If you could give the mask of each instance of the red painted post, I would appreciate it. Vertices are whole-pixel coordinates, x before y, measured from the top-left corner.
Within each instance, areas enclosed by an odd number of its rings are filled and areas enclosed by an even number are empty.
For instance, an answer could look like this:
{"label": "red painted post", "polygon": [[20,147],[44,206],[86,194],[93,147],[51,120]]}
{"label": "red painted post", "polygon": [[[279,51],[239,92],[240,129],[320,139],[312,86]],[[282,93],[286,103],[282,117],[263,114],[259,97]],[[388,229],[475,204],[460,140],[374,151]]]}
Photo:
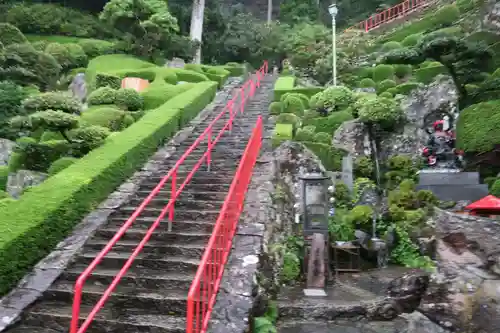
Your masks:
{"label": "red painted post", "polygon": [[230,100],[227,105],[229,113],[229,116],[228,129],[230,133],[232,131],[233,119],[233,100]]}
{"label": "red painted post", "polygon": [[208,148],[207,149],[207,159],[206,157],[207,165],[207,171],[210,172],[211,161],[211,157],[212,139],[212,128],[210,125],[210,127],[207,134],[208,141],[207,144]]}
{"label": "red painted post", "polygon": [[245,94],[244,90],[246,85],[244,85],[243,88],[240,89],[241,104],[240,107],[240,113],[242,113],[244,112],[245,102],[246,102],[245,98]]}
{"label": "red painted post", "polygon": [[[171,193],[170,200],[172,200],[176,197],[177,175],[177,170],[174,170],[171,181]],[[168,230],[171,231],[172,229],[172,224],[174,217],[175,208],[175,204],[172,204],[169,211],[169,215]]]}

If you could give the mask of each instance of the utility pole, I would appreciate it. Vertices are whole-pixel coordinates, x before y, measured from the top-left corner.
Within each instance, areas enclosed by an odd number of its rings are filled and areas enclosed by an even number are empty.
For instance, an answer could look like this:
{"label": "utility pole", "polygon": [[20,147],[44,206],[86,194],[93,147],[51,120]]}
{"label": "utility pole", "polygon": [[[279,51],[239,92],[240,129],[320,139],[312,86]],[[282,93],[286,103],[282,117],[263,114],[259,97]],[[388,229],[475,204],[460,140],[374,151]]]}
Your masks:
{"label": "utility pole", "polygon": [[272,20],[273,3],[273,1],[272,0],[268,0],[267,21],[268,24],[271,24]]}
{"label": "utility pole", "polygon": [[196,50],[195,56],[192,62],[196,64],[201,64],[201,47],[203,27],[204,14],[205,0],[193,0],[193,4],[191,20],[190,34],[191,40],[200,43]]}

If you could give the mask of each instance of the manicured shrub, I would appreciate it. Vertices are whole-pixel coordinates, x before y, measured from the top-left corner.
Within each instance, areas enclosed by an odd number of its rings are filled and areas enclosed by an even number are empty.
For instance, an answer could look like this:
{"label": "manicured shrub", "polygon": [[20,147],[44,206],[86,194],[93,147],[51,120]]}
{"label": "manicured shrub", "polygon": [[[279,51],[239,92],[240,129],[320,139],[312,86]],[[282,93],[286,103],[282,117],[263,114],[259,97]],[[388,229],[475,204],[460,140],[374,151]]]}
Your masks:
{"label": "manicured shrub", "polygon": [[401,43],[393,41],[389,41],[389,42],[384,43],[381,49],[384,53],[385,52],[393,50],[402,48],[402,47]]}
{"label": "manicured shrub", "polygon": [[374,88],[376,87],[376,83],[370,78],[365,78],[360,81],[359,86],[361,88]]}
{"label": "manicured shrub", "polygon": [[[130,125],[130,121],[126,112],[120,110],[113,105],[108,105],[106,106],[99,106],[91,107],[84,112],[81,116],[81,126],[84,127],[92,125],[105,127],[112,131],[120,131],[124,129]],[[134,122],[132,119],[132,123]]]}
{"label": "manicured shrub", "polygon": [[396,87],[397,93],[400,94],[406,95],[410,93],[412,91],[420,87],[420,85],[418,82],[414,82],[408,81],[410,82],[403,83],[397,86]]}
{"label": "manicured shrub", "polygon": [[33,42],[31,44],[35,50],[43,52],[46,48],[49,43],[50,42],[43,40],[39,40],[41,41]]}
{"label": "manicured shrub", "polygon": [[136,90],[132,89],[120,89],[115,94],[116,98],[115,100],[115,104],[129,111],[137,111],[143,108],[144,102],[144,98]]}
{"label": "manicured shrub", "polygon": [[[67,44],[63,44],[63,45],[67,50],[69,54],[70,64],[71,62],[71,68],[83,68],[87,66],[88,62],[88,58],[85,52],[81,46],[75,43],[69,43]],[[85,70],[81,71],[84,72]]]}
{"label": "manicured shrub", "polygon": [[283,112],[283,106],[281,102],[272,102],[269,106],[269,111],[271,115],[277,115]]}
{"label": "manicured shrub", "polygon": [[209,81],[209,79],[205,74],[196,72],[191,70],[179,69],[172,69],[176,74],[179,81],[183,81],[187,82],[196,83],[205,81]]}
{"label": "manicured shrub", "polygon": [[332,138],[333,137],[329,134],[324,132],[319,132],[315,134],[314,137],[313,141],[319,143],[331,144]]}
{"label": "manicured shrub", "polygon": [[448,4],[450,5],[445,5],[441,7],[435,12],[433,16],[433,20],[436,24],[445,25],[449,25],[456,21],[460,16],[460,12],[458,8],[455,4]]}
{"label": "manicured shrub", "polygon": [[476,0],[457,0],[456,3],[456,5],[460,13],[465,13],[470,11],[476,8],[478,1]]}
{"label": "manicured shrub", "polygon": [[22,104],[23,109],[28,113],[32,113],[37,111],[54,110],[62,111],[68,113],[79,113],[82,106],[80,102],[68,94],[60,92],[49,92],[41,94],[32,96],[24,100]]}
{"label": "manicured shrub", "polygon": [[387,89],[392,88],[396,86],[396,82],[392,80],[389,79],[385,80],[384,80],[377,84],[377,93],[379,93],[379,94],[386,91]]}
{"label": "manicured shrub", "polygon": [[72,154],[76,157],[81,157],[87,154],[92,150],[101,146],[104,142],[106,138],[110,133],[109,129],[105,127],[101,126],[93,125],[89,126],[78,128],[72,131],[70,135],[75,142],[75,150]]}
{"label": "manicured shrub", "polygon": [[0,81],[0,127],[10,118],[18,115],[21,111],[20,107],[21,107],[22,102],[28,95],[25,90],[21,87],[17,85],[12,82],[6,81]]}
{"label": "manicured shrub", "polygon": [[104,87],[99,88],[90,93],[87,98],[87,102],[89,106],[98,105],[103,105],[114,104],[116,100],[117,94],[118,91],[108,86],[104,86]]}
{"label": "manicured shrub", "polygon": [[300,118],[294,114],[288,113],[282,113],[276,117],[276,124],[288,124],[293,125],[293,127],[294,129],[299,127],[300,125]]}
{"label": "manicured shrub", "polygon": [[121,78],[115,75],[110,74],[98,73],[97,73],[95,77],[95,89],[108,86],[109,87],[113,89],[117,90],[121,88]]}
{"label": "manicured shrub", "polygon": [[284,112],[288,113],[292,113],[300,117],[304,114],[305,107],[304,106],[302,100],[294,95],[289,95],[284,99],[283,104],[283,106]]}
{"label": "manicured shrub", "polygon": [[13,44],[21,44],[26,43],[28,42],[26,38],[19,29],[11,24],[7,23],[0,23],[0,40],[4,46],[7,46]]}
{"label": "manicured shrub", "polygon": [[422,34],[418,33],[419,34],[413,34],[408,36],[404,38],[401,44],[405,47],[411,47],[416,46],[421,39],[422,39]]}
{"label": "manicured shrub", "polygon": [[204,69],[203,71],[202,65],[196,64],[185,64],[184,69],[197,72],[198,73],[204,74]]}
{"label": "manicured shrub", "polygon": [[63,70],[68,70],[73,67],[72,66],[72,61],[70,53],[67,48],[63,45],[58,43],[49,43],[45,49],[45,53],[52,55],[61,66],[62,66]]}
{"label": "manicured shrub", "polygon": [[102,40],[85,39],[78,42],[89,59],[96,58],[96,57],[113,53],[114,49],[113,43]]}
{"label": "manicured shrub", "polygon": [[393,87],[395,88],[390,88],[385,91],[389,93],[393,96],[396,96],[394,95],[398,94],[398,90],[397,87]]}
{"label": "manicured shrub", "polygon": [[392,98],[393,98],[393,95],[389,92],[386,91],[384,92],[380,94],[379,93],[379,97]]}
{"label": "manicured shrub", "polygon": [[320,143],[314,142],[304,142],[304,145],[309,149],[317,156],[318,156],[327,171],[340,171],[342,167],[342,157],[346,156],[346,152],[342,150],[331,147],[331,144]]}
{"label": "manicured shrub", "polygon": [[71,157],[62,157],[52,163],[48,170],[48,175],[52,176],[56,174],[70,166],[75,163],[78,159]]}
{"label": "manicured shrub", "polygon": [[404,65],[398,64],[400,65],[394,65],[394,68],[396,77],[400,78],[404,78],[407,76],[411,75],[412,71],[412,66],[410,65]]}
{"label": "manicured shrub", "polygon": [[6,191],[6,189],[8,178],[10,172],[8,166],[0,166],[0,191]]}
{"label": "manicured shrub", "polygon": [[364,99],[359,110],[359,116],[360,120],[366,123],[373,124],[379,124],[385,128],[392,128],[395,123],[402,119],[403,115],[403,110],[399,107],[398,103],[391,99],[380,97],[373,99]]}
{"label": "manicured shrub", "polygon": [[372,159],[368,157],[360,157],[355,159],[354,164],[354,174],[355,174],[357,178],[365,178],[372,179],[374,171],[374,167]]}
{"label": "manicured shrub", "polygon": [[394,79],[394,76],[395,72],[393,67],[394,66],[381,64],[382,65],[377,65],[373,70],[373,80],[376,82],[380,82],[384,80],[390,79],[390,80]]}
{"label": "manicured shrub", "polygon": [[354,100],[354,96],[352,91],[346,87],[342,86],[338,86],[334,87],[330,87],[326,89],[322,92],[316,95],[311,98],[310,105],[311,108],[316,109],[324,108],[330,111],[339,111],[348,107]]}
{"label": "manicured shrub", "polygon": [[62,111],[47,110],[45,111],[39,111],[32,114],[29,117],[30,123],[31,121],[32,130],[36,130],[42,128],[47,131],[58,132],[64,133],[67,131],[78,127],[79,122],[79,118],[77,115],[66,113]]}
{"label": "manicured shrub", "polygon": [[356,76],[357,76],[362,79],[367,78],[372,78],[373,74],[373,68],[371,67],[363,67],[355,71]]}
{"label": "manicured shrub", "polygon": [[448,73],[445,67],[439,63],[433,63],[437,65],[430,65],[426,67],[415,70],[414,74],[416,81],[420,82],[421,83],[428,84],[432,82],[436,76],[440,75],[441,74],[448,74]]}
{"label": "manicured shrub", "polygon": [[319,117],[308,119],[304,118],[304,125],[310,125],[315,126],[317,132],[323,132],[333,134],[335,131],[343,122],[348,121],[353,119],[352,113],[348,109],[338,112],[333,113],[326,117]]}
{"label": "manicured shrub", "polygon": [[172,98],[189,90],[197,85],[194,83],[187,83],[176,85],[169,85],[162,82],[158,83],[156,81],[140,93],[144,100],[144,109],[147,110],[156,108],[162,105]]}
{"label": "manicured shrub", "polygon": [[291,124],[276,123],[274,131],[272,138],[272,145],[275,146],[279,145],[282,141],[291,140],[293,139],[294,126]]}
{"label": "manicured shrub", "polygon": [[305,128],[301,128],[297,129],[296,133],[294,137],[294,140],[299,141],[314,141],[314,130],[309,129],[311,128],[303,127]]}
{"label": "manicured shrub", "polygon": [[463,150],[467,153],[480,153],[492,150],[496,144],[500,143],[500,131],[496,130],[500,127],[500,113],[498,112],[500,105],[500,100],[493,100],[472,105],[462,110],[458,119],[456,129],[457,143],[457,147]]}

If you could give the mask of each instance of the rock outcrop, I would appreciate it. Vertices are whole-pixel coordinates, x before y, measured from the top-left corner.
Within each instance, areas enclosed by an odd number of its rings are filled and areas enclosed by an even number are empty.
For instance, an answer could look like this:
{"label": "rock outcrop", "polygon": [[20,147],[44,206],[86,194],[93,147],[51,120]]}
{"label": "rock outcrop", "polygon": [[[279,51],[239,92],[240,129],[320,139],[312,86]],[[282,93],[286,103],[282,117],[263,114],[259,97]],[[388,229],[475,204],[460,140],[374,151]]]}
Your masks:
{"label": "rock outcrop", "polygon": [[22,194],[24,190],[30,187],[38,185],[44,181],[47,177],[47,174],[39,172],[27,170],[20,170],[16,172],[9,175],[6,188],[6,192],[14,198],[19,198]]}
{"label": "rock outcrop", "polygon": [[5,139],[0,138],[0,166],[4,166],[8,164],[8,161],[11,155],[16,144],[15,142]]}
{"label": "rock outcrop", "polygon": [[500,34],[500,3],[496,0],[490,0],[486,5],[486,13],[483,20],[484,26],[489,30],[498,34]]}

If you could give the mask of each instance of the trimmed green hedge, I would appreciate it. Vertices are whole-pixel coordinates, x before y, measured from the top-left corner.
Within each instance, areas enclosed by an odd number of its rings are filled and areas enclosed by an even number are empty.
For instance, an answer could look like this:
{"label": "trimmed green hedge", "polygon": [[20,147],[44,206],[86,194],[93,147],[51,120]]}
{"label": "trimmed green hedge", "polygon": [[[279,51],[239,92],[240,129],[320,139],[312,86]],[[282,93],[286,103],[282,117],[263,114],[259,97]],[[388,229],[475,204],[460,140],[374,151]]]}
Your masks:
{"label": "trimmed green hedge", "polygon": [[327,171],[341,171],[342,167],[342,158],[348,154],[344,151],[339,149],[332,148],[330,144],[315,142],[302,142],[303,144],[315,154],[316,154],[323,164]]}
{"label": "trimmed green hedge", "polygon": [[293,138],[294,126],[291,124],[284,124],[278,123],[275,125],[275,129],[272,138],[272,145],[274,146],[278,146],[282,142],[288,140],[292,140]]}
{"label": "trimmed green hedge", "polygon": [[426,84],[431,83],[436,76],[440,74],[446,74],[448,73],[446,68],[442,65],[438,66],[433,66],[421,68],[414,71],[414,74],[416,81]]}
{"label": "trimmed green hedge", "polygon": [[188,91],[173,98],[167,103],[156,109],[149,111],[137,122],[122,132],[116,134],[104,144],[59,173],[51,177],[39,186],[32,188],[18,200],[8,204],[0,210],[0,285],[0,295],[6,294],[36,263],[50,252],[73,228],[83,217],[100,203],[138,168],[143,165],[158,148],[178,131],[181,125],[198,114],[215,96],[217,85],[211,81],[198,84]]}
{"label": "trimmed green hedge", "polygon": [[296,78],[292,76],[282,76],[277,79],[274,86],[274,99],[272,100],[279,102],[284,94],[291,93],[296,93],[305,95],[309,98],[320,92],[321,92],[325,89],[322,87],[295,87]]}

